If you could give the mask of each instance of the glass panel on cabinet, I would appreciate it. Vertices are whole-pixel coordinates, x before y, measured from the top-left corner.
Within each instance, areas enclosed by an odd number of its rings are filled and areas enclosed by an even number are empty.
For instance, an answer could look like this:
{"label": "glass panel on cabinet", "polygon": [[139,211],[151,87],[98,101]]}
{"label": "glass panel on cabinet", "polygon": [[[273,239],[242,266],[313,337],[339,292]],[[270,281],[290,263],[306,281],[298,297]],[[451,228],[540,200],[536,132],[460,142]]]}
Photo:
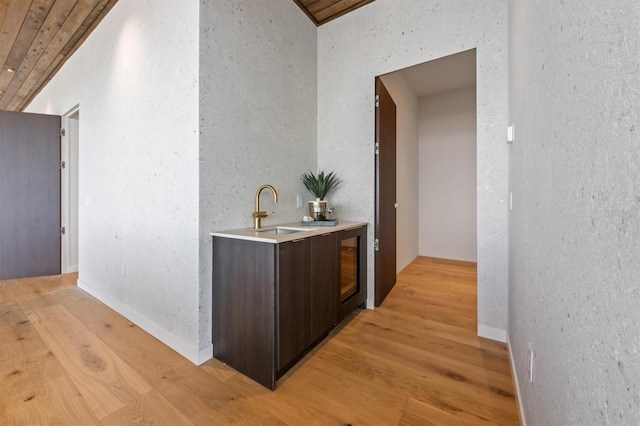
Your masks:
{"label": "glass panel on cabinet", "polygon": [[340,274],[340,298],[341,302],[347,299],[358,291],[358,237],[353,237],[351,238],[343,239],[341,242],[341,259],[340,263],[341,267]]}

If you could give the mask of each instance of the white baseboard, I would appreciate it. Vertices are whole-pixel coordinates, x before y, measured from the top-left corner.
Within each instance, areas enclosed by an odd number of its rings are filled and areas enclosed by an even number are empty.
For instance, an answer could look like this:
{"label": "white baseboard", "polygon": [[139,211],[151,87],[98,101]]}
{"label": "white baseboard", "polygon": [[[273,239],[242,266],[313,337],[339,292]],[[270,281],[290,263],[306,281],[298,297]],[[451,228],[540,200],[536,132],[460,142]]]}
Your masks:
{"label": "white baseboard", "polygon": [[520,420],[522,426],[527,426],[525,415],[523,407],[519,385],[518,377],[516,373],[516,368],[508,334],[506,343],[508,351],[513,382],[514,383],[515,395],[519,410]]}
{"label": "white baseboard", "polygon": [[196,365],[200,365],[214,357],[213,356],[213,345],[211,344],[206,347],[198,352],[196,356],[196,360],[195,362],[192,360]]}
{"label": "white baseboard", "polygon": [[75,265],[61,265],[61,274],[65,274],[74,273],[78,272],[78,266],[77,264]]}
{"label": "white baseboard", "polygon": [[486,338],[504,343],[506,343],[506,334],[505,330],[495,328],[487,326],[482,324],[478,324],[477,332],[478,336]]}
{"label": "white baseboard", "polygon": [[109,307],[134,323],[139,327],[147,332],[186,358],[194,364],[199,365],[213,357],[213,349],[212,345],[199,350],[182,339],[159,325],[153,321],[135,311],[129,306],[103,293],[80,280],[77,280],[77,287],[93,296]]}

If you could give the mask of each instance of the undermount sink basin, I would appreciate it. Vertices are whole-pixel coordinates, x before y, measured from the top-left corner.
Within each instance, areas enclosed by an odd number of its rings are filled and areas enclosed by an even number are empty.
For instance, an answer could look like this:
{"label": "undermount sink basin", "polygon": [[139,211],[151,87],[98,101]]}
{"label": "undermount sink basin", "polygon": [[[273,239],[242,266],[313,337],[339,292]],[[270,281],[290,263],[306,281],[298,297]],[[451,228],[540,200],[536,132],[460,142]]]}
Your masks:
{"label": "undermount sink basin", "polygon": [[297,228],[289,227],[274,227],[276,228],[271,228],[255,230],[256,232],[268,234],[291,234],[301,232],[306,232],[310,230],[310,229]]}

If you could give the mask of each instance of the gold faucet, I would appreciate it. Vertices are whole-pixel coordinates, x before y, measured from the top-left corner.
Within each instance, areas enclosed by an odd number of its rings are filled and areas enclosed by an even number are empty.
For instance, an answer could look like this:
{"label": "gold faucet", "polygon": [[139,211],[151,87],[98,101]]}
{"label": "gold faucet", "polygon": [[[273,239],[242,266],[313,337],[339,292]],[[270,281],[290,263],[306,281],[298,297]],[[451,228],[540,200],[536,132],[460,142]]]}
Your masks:
{"label": "gold faucet", "polygon": [[258,190],[256,194],[255,201],[255,210],[252,215],[254,222],[254,229],[260,229],[261,225],[261,218],[266,217],[273,212],[260,211],[260,195],[263,190],[268,188],[273,192],[274,198],[274,202],[278,202],[278,197],[277,192],[273,186],[268,184],[266,184],[261,186]]}

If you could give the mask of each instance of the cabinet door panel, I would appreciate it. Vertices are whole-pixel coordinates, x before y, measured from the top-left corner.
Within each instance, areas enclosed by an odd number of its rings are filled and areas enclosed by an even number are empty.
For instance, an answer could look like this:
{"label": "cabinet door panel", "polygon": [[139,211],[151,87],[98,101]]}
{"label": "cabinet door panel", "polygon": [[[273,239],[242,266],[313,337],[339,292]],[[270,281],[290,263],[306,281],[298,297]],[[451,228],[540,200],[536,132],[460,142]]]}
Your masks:
{"label": "cabinet door panel", "polygon": [[277,308],[278,346],[278,356],[277,369],[281,370],[301,353],[309,345],[311,324],[308,310],[311,295],[309,288],[310,273],[309,268],[311,256],[309,239],[278,244],[278,273],[277,284],[278,304]]}
{"label": "cabinet door panel", "polygon": [[326,333],[335,325],[337,316],[336,293],[336,233],[328,233],[323,235],[311,238],[311,304],[310,308],[311,324],[311,343]]}
{"label": "cabinet door panel", "polygon": [[275,251],[273,244],[214,237],[213,242],[213,285],[212,298],[213,316],[213,349],[215,357],[265,386],[274,389],[275,385],[274,358],[274,269]]}

